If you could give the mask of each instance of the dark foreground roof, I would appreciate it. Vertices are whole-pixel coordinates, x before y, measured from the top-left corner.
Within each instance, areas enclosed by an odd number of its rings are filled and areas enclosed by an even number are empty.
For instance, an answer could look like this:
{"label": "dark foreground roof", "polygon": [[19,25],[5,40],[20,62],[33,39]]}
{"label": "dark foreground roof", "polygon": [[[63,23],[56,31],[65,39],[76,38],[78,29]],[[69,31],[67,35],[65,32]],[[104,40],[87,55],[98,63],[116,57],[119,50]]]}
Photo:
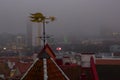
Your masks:
{"label": "dark foreground roof", "polygon": [[[21,79],[22,80],[44,80],[44,71],[43,64],[43,60],[40,59],[36,61],[31,67],[28,71]],[[56,65],[52,59],[50,58],[51,59],[47,59],[47,72],[48,80],[54,80],[52,79],[57,80],[70,80],[68,79],[67,79],[63,72],[61,71],[60,70]]]}
{"label": "dark foreground roof", "polygon": [[69,80],[69,79],[59,66],[57,64],[54,59],[55,59],[55,55],[51,48],[50,48],[48,44],[47,43],[38,55],[38,59],[36,59],[36,60],[31,66],[28,70],[23,76],[21,79],[22,80],[44,80],[44,77],[46,79],[47,77],[47,80]]}
{"label": "dark foreground roof", "polygon": [[99,80],[120,80],[120,65],[97,65],[97,71],[99,78]]}

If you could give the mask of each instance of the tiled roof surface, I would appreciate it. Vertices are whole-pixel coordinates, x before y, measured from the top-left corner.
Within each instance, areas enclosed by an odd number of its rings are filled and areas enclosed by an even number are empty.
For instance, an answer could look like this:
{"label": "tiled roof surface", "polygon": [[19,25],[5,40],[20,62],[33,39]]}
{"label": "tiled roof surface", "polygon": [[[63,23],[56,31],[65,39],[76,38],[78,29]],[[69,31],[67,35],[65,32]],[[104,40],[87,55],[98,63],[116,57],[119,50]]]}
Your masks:
{"label": "tiled roof surface", "polygon": [[25,77],[21,80],[43,80],[43,73],[42,68],[43,70],[43,65],[41,64],[43,64],[41,60],[38,60],[32,67],[28,72],[26,76],[25,74]]}
{"label": "tiled roof surface", "polygon": [[120,59],[114,59],[110,58],[112,59],[106,58],[108,59],[103,58],[105,59],[96,59],[96,67],[97,65],[96,69],[97,67],[97,72],[100,80],[120,80]]}
{"label": "tiled roof surface", "polygon": [[0,63],[0,74],[4,74],[5,76],[9,76],[10,72],[10,70],[6,63]]}
{"label": "tiled roof surface", "polygon": [[120,65],[96,65],[97,67],[97,71],[99,79],[100,80],[120,80]]}
{"label": "tiled roof surface", "polygon": [[76,65],[62,65],[60,66],[65,73],[69,78],[71,80],[80,80],[81,68],[80,66]]}
{"label": "tiled roof surface", "polygon": [[[44,76],[44,72],[43,69],[44,71],[43,66],[43,60],[38,60],[31,68],[28,72],[23,78],[22,80],[43,80]],[[51,59],[47,59],[47,70],[48,80],[54,80],[52,79],[57,80],[66,80],[65,76],[62,74],[62,73],[54,63]]]}
{"label": "tiled roof surface", "polygon": [[55,59],[56,56],[48,44],[45,45],[45,46],[38,55],[39,59],[43,53],[44,54],[45,51],[51,58]]}
{"label": "tiled roof surface", "polygon": [[15,64],[15,68],[19,69],[20,73],[22,74],[26,72],[29,67],[30,67],[32,63],[24,63],[18,62]]}
{"label": "tiled roof surface", "polygon": [[120,65],[120,59],[96,59],[96,64],[99,65]]}
{"label": "tiled roof surface", "polygon": [[[53,59],[55,59],[55,55],[51,48],[50,48],[48,44],[47,43],[38,55],[38,58],[40,59],[36,59],[36,60],[27,71],[23,76],[21,79],[22,80],[44,80],[44,75],[45,75],[44,71],[45,73],[44,66],[45,64],[47,66],[46,71],[47,69],[47,74],[48,78],[47,76],[48,79],[46,80],[54,80],[52,79],[57,80],[67,80],[67,78],[65,74],[64,73],[56,63]],[[44,58],[45,60],[46,63],[44,63]]]}
{"label": "tiled roof surface", "polygon": [[0,61],[3,62],[5,62],[9,60],[11,62],[19,62],[19,58],[17,57],[0,57]]}
{"label": "tiled roof surface", "polygon": [[[44,65],[45,65],[47,66],[46,71],[47,69],[47,74],[48,78],[47,76],[48,79],[46,80],[54,80],[52,79],[57,80],[69,80],[67,76],[66,76],[62,70],[56,63],[54,60],[55,59],[55,55],[51,48],[50,48],[48,44],[47,43],[38,55],[38,58],[40,58],[35,61],[37,62],[34,62],[28,70],[23,76],[21,79],[24,80],[44,80],[44,75],[45,75],[44,71],[45,73],[44,69]],[[44,63],[44,58],[45,60],[46,63]]]}

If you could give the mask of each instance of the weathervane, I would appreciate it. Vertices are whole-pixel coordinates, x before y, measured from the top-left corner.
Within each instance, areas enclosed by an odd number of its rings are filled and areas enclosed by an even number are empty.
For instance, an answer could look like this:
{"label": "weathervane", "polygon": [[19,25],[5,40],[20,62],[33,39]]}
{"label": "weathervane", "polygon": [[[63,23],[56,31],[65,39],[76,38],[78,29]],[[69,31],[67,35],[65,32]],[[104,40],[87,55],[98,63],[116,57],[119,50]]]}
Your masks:
{"label": "weathervane", "polygon": [[45,24],[49,22],[50,21],[54,21],[55,19],[56,18],[52,16],[48,17],[44,16],[42,13],[38,12],[38,13],[31,14],[31,16],[30,17],[32,22],[43,23],[43,37],[38,36],[41,38],[43,38],[43,43],[45,47],[46,41],[46,37],[47,39],[45,31]]}
{"label": "weathervane", "polygon": [[[41,38],[43,38],[43,45],[45,49],[46,40],[47,36],[46,38],[45,27],[46,21],[48,23],[50,21],[54,21],[55,19],[56,18],[51,16],[49,17],[44,16],[42,13],[34,13],[36,14],[31,14],[31,16],[30,17],[32,22],[43,23],[43,37],[38,36]],[[47,59],[50,58],[46,56],[49,56],[45,53],[43,53],[45,54],[40,57],[43,59],[43,66],[44,70],[43,68],[44,72],[44,80],[47,80],[48,79],[47,70]]]}

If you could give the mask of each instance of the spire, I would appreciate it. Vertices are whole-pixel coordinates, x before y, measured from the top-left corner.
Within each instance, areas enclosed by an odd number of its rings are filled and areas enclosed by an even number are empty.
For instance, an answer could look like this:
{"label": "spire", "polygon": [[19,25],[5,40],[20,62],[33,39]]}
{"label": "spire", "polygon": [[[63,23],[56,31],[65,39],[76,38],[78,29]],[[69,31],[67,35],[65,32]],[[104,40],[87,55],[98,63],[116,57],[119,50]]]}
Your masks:
{"label": "spire", "polygon": [[46,58],[44,57],[49,58],[50,58],[50,57],[54,59],[55,59],[56,56],[48,44],[47,43],[38,55],[38,58]]}

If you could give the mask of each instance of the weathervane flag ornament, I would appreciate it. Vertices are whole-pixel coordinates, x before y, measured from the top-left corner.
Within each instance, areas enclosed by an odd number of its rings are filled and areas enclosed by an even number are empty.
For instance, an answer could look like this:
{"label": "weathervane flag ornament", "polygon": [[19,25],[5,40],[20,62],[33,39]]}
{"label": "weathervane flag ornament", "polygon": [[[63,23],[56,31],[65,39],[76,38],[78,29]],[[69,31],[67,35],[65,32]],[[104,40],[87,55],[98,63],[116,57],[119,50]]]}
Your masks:
{"label": "weathervane flag ornament", "polygon": [[54,21],[55,19],[55,17],[54,16],[46,17],[41,13],[34,13],[33,15],[32,13],[30,17],[32,22],[38,22],[38,23],[42,22],[46,20]]}
{"label": "weathervane flag ornament", "polygon": [[[45,24],[49,22],[50,21],[54,21],[55,19],[56,18],[52,16],[48,17],[45,17],[42,13],[38,12],[38,13],[31,14],[31,16],[30,17],[32,22],[34,22],[41,23],[39,22],[43,23],[43,43],[45,47],[45,40],[46,42],[45,38],[46,40],[45,28]],[[40,37],[40,36],[39,35],[39,37]]]}
{"label": "weathervane flag ornament", "polygon": [[31,14],[31,16],[30,17],[32,22],[38,22],[38,23],[42,22],[45,18],[42,13],[34,13],[36,14]]}

